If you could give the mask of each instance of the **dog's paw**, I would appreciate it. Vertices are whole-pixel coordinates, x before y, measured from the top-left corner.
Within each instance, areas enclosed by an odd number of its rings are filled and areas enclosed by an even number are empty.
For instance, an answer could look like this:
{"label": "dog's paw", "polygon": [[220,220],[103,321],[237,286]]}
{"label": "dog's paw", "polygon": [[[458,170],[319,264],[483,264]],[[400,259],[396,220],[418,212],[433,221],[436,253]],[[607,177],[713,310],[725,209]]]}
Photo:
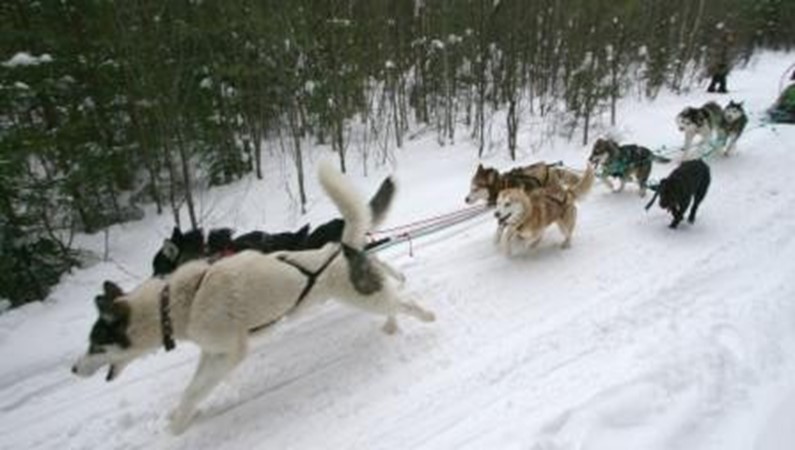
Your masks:
{"label": "dog's paw", "polygon": [[180,435],[186,431],[195,415],[195,411],[185,412],[181,408],[177,408],[169,414],[169,425],[168,427],[170,432],[175,435]]}
{"label": "dog's paw", "polygon": [[436,316],[432,311],[424,310],[420,313],[419,319],[423,322],[435,322],[436,320]]}
{"label": "dog's paw", "polygon": [[561,249],[569,249],[571,246],[571,242],[568,240],[567,240],[561,243]]}
{"label": "dog's paw", "polygon": [[388,317],[386,321],[382,327],[383,332],[388,335],[394,335],[398,330],[398,325],[396,319],[393,317]]}

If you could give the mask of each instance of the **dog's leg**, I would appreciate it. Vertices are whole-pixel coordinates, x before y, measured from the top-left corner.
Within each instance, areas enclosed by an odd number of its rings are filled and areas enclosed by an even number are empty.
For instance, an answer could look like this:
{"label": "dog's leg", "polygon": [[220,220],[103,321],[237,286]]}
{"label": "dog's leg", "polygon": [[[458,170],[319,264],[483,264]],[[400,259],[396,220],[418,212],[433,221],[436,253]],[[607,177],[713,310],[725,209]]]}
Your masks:
{"label": "dog's leg", "polygon": [[404,300],[401,295],[396,292],[392,286],[385,285],[382,290],[376,292],[370,295],[363,295],[343,296],[339,298],[340,301],[362,310],[380,315],[386,316],[386,321],[381,329],[388,334],[395,334],[398,330],[398,326],[396,318],[397,314],[404,314],[409,315],[423,322],[431,322],[435,320],[435,316],[432,312],[421,307],[412,300]]}
{"label": "dog's leg", "polygon": [[[388,301],[397,305],[397,312],[411,316],[423,322],[431,322],[435,321],[435,314],[432,312],[421,307],[415,302],[408,300],[402,300],[396,296]],[[396,333],[399,329],[396,317],[394,313],[387,315],[387,319],[382,328],[385,333],[391,335]],[[395,294],[388,294],[389,296],[393,296]]]}
{"label": "dog's leg", "polygon": [[642,167],[636,174],[637,182],[639,186],[639,193],[640,197],[645,197],[647,188],[648,179],[650,175],[651,171],[651,162],[649,162],[647,166]]}
{"label": "dog's leg", "polygon": [[626,178],[624,176],[620,176],[622,177],[619,177],[620,183],[619,188],[618,186],[617,192],[621,192],[624,190],[626,182]]}
{"label": "dog's leg", "polygon": [[610,182],[610,177],[606,175],[600,177],[602,181],[610,190],[611,191],[615,191],[614,187],[611,181]]}
{"label": "dog's leg", "polygon": [[375,257],[371,257],[371,261],[373,262],[382,270],[389,276],[396,280],[401,285],[405,284],[406,278],[404,274],[400,271],[395,268],[391,265]]}
{"label": "dog's leg", "polygon": [[734,133],[729,136],[727,140],[727,144],[723,152],[724,156],[730,156],[731,153],[733,153],[736,143],[739,137],[739,135]]}
{"label": "dog's leg", "polygon": [[411,316],[423,322],[431,322],[435,321],[435,314],[431,311],[425,309],[420,306],[413,300],[402,300],[398,298],[397,301],[400,313]]}
{"label": "dog's leg", "polygon": [[682,160],[689,160],[689,152],[695,135],[695,131],[688,129],[685,132],[685,140],[683,148],[683,153]]}
{"label": "dog's leg", "polygon": [[528,248],[534,248],[538,246],[542,239],[544,234],[544,230],[542,229],[543,230],[539,230],[531,235],[530,240],[530,244],[529,242]]}
{"label": "dog's leg", "polygon": [[241,360],[245,351],[244,338],[240,338],[236,348],[228,353],[213,353],[206,351],[202,351],[197,369],[190,383],[184,392],[179,405],[170,416],[170,430],[175,434],[180,434],[185,431],[190,424],[196,413],[196,408],[199,404]]}
{"label": "dog's leg", "polygon": [[691,200],[688,196],[686,199],[682,200],[679,204],[675,205],[671,212],[674,216],[673,220],[669,226],[670,228],[675,229],[683,219],[684,215],[688,208]]}
{"label": "dog's leg", "polygon": [[502,234],[500,243],[502,249],[506,256],[511,256],[511,247],[514,233],[512,229],[506,227]]}
{"label": "dog's leg", "polygon": [[493,241],[495,245],[499,245],[500,242],[504,231],[505,230],[505,226],[500,224],[498,224],[494,237],[494,241]]}
{"label": "dog's leg", "polygon": [[708,185],[701,185],[699,189],[694,196],[693,205],[689,213],[688,222],[692,224],[695,222],[696,216],[697,211],[700,205],[706,194],[707,188]]}
{"label": "dog's leg", "polygon": [[564,236],[564,240],[561,244],[561,248],[564,249],[570,248],[571,244],[571,240],[576,223],[577,217],[577,211],[575,207],[571,207],[560,220],[556,221],[559,229]]}

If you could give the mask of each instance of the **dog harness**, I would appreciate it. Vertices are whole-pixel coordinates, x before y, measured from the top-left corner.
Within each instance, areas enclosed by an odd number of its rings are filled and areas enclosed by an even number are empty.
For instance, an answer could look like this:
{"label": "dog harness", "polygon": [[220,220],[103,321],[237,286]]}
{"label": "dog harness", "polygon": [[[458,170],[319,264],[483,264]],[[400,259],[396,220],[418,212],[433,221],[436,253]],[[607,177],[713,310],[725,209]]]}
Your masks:
{"label": "dog harness", "polygon": [[[278,260],[293,267],[303,274],[308,279],[298,298],[294,304],[284,315],[288,314],[298,308],[315,285],[318,278],[341,252],[341,248],[335,251],[318,269],[313,272],[301,265],[287,258],[287,254],[277,255]],[[254,333],[266,328],[280,319],[277,319],[249,329],[249,333]]]}
{"label": "dog harness", "polygon": [[277,259],[293,267],[303,274],[307,279],[305,286],[292,308],[293,310],[301,304],[317,281],[317,279],[327,268],[331,263],[341,252],[341,248],[339,248],[315,271],[313,272],[292,260],[288,259],[286,254],[278,255]]}

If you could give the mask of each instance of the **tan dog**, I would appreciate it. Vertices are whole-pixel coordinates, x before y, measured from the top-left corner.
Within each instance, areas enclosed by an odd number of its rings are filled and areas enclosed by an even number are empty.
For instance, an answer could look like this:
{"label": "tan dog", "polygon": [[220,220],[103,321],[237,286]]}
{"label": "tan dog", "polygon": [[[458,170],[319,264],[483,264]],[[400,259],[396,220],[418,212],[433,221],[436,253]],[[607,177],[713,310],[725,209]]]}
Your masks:
{"label": "tan dog", "polygon": [[593,167],[589,165],[584,175],[576,185],[559,190],[555,188],[539,188],[528,193],[524,189],[511,188],[501,191],[498,196],[495,215],[499,223],[497,240],[506,254],[510,256],[512,252],[511,246],[514,239],[518,238],[525,242],[527,247],[536,247],[540,241],[546,228],[555,222],[564,236],[562,248],[569,248],[576,222],[577,211],[575,202],[583,197],[590,189],[595,178]]}

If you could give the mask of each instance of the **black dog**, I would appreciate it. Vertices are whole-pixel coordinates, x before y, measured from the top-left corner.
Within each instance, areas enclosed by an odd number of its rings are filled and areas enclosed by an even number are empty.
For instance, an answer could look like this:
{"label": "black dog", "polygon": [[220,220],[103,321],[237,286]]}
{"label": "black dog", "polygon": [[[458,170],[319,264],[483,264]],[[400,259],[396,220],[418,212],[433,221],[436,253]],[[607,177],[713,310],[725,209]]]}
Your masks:
{"label": "black dog", "polygon": [[307,224],[295,232],[291,232],[269,233],[261,231],[253,231],[239,236],[232,240],[231,245],[231,249],[233,253],[249,249],[257,250],[263,253],[270,253],[278,251],[294,251],[306,249],[306,243],[309,232],[309,225]]}
{"label": "black dog", "polygon": [[659,194],[659,206],[668,211],[674,216],[669,228],[676,228],[683,218],[692,200],[693,204],[688,217],[688,222],[693,223],[696,217],[697,209],[707,192],[711,179],[709,166],[701,160],[689,160],[682,163],[666,178],[662,179],[653,197],[646,207],[647,211],[651,207]]}
{"label": "black dog", "polygon": [[305,243],[306,249],[319,249],[329,242],[340,242],[345,223],[344,219],[338,218],[329,221],[315,228],[308,236]]}
{"label": "black dog", "polygon": [[260,231],[253,231],[232,239],[232,230],[228,228],[213,229],[209,232],[206,244],[203,229],[194,229],[183,234],[176,226],[170,239],[165,239],[162,247],[156,254],[153,260],[153,276],[164,276],[171,273],[180,265],[191,260],[203,257],[222,257],[248,249],[253,249],[265,253],[287,250],[304,250],[309,230],[309,224],[294,232],[269,233]]}
{"label": "black dog", "polygon": [[162,276],[171,273],[180,265],[188,261],[202,257],[205,253],[204,231],[200,228],[191,230],[183,234],[178,227],[174,227],[171,238],[164,240],[163,245],[154,258],[153,263],[153,271],[155,276]]}

